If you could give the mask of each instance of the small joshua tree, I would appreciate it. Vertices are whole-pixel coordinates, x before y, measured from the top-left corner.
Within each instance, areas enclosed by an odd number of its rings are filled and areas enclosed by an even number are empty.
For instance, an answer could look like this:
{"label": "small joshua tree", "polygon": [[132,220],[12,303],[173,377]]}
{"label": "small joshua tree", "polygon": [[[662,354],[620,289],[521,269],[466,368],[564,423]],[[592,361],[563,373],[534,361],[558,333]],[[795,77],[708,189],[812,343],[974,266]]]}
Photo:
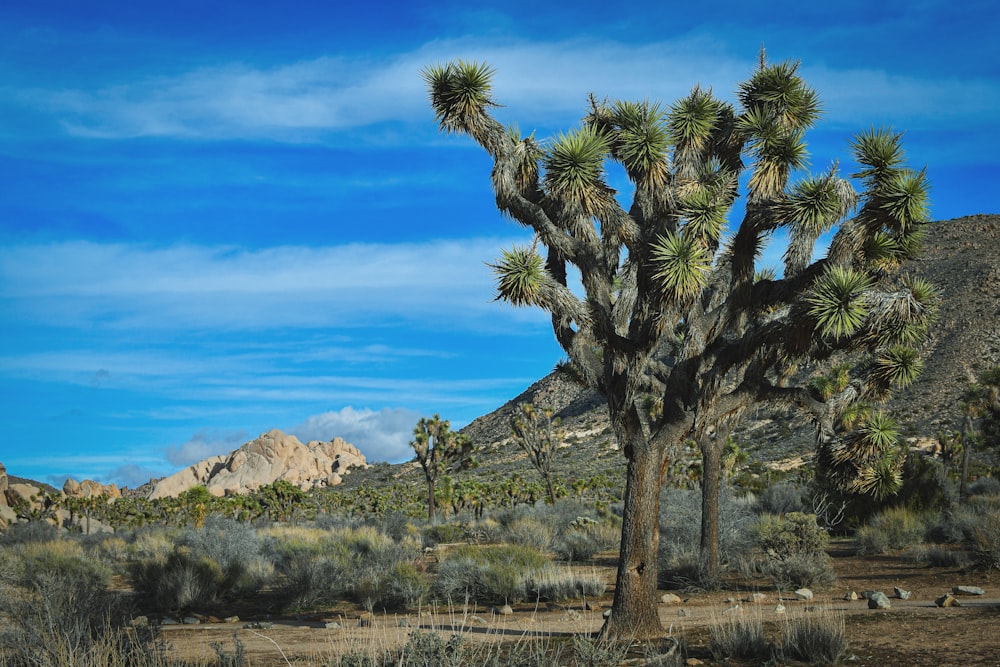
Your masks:
{"label": "small joshua tree", "polygon": [[557,417],[553,417],[553,410],[547,409],[539,410],[529,403],[519,405],[511,421],[511,426],[513,438],[520,448],[527,453],[532,464],[542,477],[545,484],[548,503],[554,505],[556,501],[556,494],[551,466],[553,453],[562,438],[562,432],[558,430],[562,421]]}
{"label": "small joshua tree", "polygon": [[414,429],[414,440],[409,443],[415,452],[415,457],[424,472],[427,487],[428,509],[428,519],[433,520],[436,514],[435,485],[445,472],[452,469],[464,469],[474,465],[472,454],[472,443],[466,435],[451,431],[449,421],[441,419],[436,413],[432,418],[421,418]]}

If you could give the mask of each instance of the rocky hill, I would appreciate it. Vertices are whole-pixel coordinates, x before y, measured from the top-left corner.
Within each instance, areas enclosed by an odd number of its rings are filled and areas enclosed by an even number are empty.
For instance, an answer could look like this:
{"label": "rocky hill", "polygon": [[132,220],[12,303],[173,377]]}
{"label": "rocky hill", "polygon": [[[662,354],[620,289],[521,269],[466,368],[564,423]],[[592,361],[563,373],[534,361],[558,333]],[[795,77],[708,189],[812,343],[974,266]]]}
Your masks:
{"label": "rocky hill", "polygon": [[940,288],[942,298],[938,320],[932,330],[932,341],[921,378],[911,388],[896,393],[888,404],[916,432],[930,436],[937,430],[958,429],[960,422],[958,404],[965,386],[984,369],[1000,364],[1000,215],[976,215],[931,224],[923,256],[906,266],[909,272],[927,279]]}
{"label": "rocky hill", "polygon": [[329,442],[311,441],[305,445],[295,437],[273,429],[229,454],[208,458],[157,482],[149,494],[150,499],[176,496],[194,486],[203,484],[212,495],[242,494],[279,480],[290,482],[303,490],[340,484],[349,467],[367,467],[366,459],[357,448],[338,437]]}

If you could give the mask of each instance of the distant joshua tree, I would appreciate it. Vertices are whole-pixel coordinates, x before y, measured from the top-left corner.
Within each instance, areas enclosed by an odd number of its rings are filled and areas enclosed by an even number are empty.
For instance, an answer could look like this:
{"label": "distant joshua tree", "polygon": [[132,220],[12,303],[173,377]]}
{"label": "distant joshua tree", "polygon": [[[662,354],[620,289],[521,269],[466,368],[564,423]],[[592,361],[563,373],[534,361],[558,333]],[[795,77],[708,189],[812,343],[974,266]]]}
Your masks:
{"label": "distant joshua tree", "polygon": [[[891,386],[911,382],[921,366],[918,353],[936,294],[926,282],[898,276],[895,267],[916,254],[927,213],[926,174],[906,168],[900,134],[875,127],[858,135],[852,144],[861,193],[833,166],[819,175],[803,174],[807,159],[805,133],[820,116],[819,96],[799,75],[797,63],[768,63],[762,51],[758,68],[737,90],[738,107],[699,87],[667,108],[651,101],[612,101],[591,97],[580,127],[541,143],[493,119],[492,68],[482,63],[459,61],[427,67],[423,73],[441,130],[470,136],[493,158],[491,177],[498,209],[535,233],[533,243],[505,250],[495,264],[499,298],[515,306],[534,306],[550,313],[554,335],[582,381],[604,394],[615,435],[627,463],[620,559],[613,605],[604,635],[650,637],[662,634],[656,603],[659,494],[673,450],[689,439],[699,444],[703,461],[702,558],[708,583],[718,578],[718,505],[722,451],[732,429],[751,408],[762,403],[797,405],[816,421],[820,439],[836,437],[836,419],[853,401],[882,398]],[[863,356],[844,389],[826,399],[789,381],[801,361],[826,358],[837,352],[856,352]],[[778,233],[788,239],[781,275],[756,272],[756,262],[766,241]],[[611,167],[631,180],[631,203],[623,205],[605,177]],[[826,256],[812,262],[816,241],[825,234],[833,236]],[[727,217],[739,196],[743,204],[742,220],[730,222]],[[569,278],[577,274],[581,284],[571,289]]]}
{"label": "distant joshua tree", "polygon": [[530,402],[519,405],[511,421],[511,428],[514,441],[528,454],[531,463],[542,477],[545,484],[548,504],[556,504],[556,494],[551,466],[553,454],[563,437],[560,430],[561,420],[553,415],[553,409],[536,409]]}
{"label": "distant joshua tree", "polygon": [[409,443],[414,450],[416,459],[424,472],[427,488],[428,518],[432,521],[436,515],[435,487],[437,482],[446,471],[453,469],[464,469],[474,465],[471,441],[466,435],[451,431],[449,421],[441,419],[436,413],[432,418],[421,418],[414,429],[414,440]]}

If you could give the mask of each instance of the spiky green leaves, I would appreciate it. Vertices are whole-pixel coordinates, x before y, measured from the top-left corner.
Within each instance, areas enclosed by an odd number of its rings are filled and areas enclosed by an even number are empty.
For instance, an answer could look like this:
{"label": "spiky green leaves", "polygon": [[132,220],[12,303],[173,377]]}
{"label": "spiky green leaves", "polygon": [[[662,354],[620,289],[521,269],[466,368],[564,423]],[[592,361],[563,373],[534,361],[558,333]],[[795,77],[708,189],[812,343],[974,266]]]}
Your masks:
{"label": "spiky green leaves", "polygon": [[900,230],[906,232],[912,225],[927,221],[929,212],[929,186],[924,169],[918,172],[910,170],[902,170],[893,174],[882,189],[880,206],[896,224]]}
{"label": "spiky green leaves", "polygon": [[696,86],[689,95],[671,105],[668,122],[668,130],[671,143],[678,146],[690,146],[700,149],[710,138],[718,118],[719,108],[719,102],[712,96],[710,91],[706,91]]}
{"label": "spiky green leaves", "polygon": [[686,221],[685,232],[707,241],[717,242],[720,237],[725,224],[728,207],[727,203],[707,188],[700,187],[694,189],[683,199],[681,207],[681,216]]}
{"label": "spiky green leaves", "polygon": [[842,190],[836,177],[832,175],[807,178],[795,184],[782,208],[782,212],[787,219],[811,234],[820,234],[828,230],[843,214],[845,206],[842,200]]}
{"label": "spiky green leaves", "polygon": [[666,185],[669,172],[667,160],[669,137],[665,122],[664,114],[659,105],[645,102],[616,102],[612,110],[613,122],[616,128],[614,135],[614,149],[616,157],[621,161],[631,179],[637,183],[643,183],[652,187],[662,187]]}
{"label": "spiky green leaves", "polygon": [[421,75],[428,86],[431,102],[441,129],[451,132],[467,132],[474,135],[482,127],[487,115],[487,108],[497,106],[491,97],[493,69],[484,63],[459,60],[447,64],[430,66],[422,70]]}
{"label": "spiky green leaves", "polygon": [[872,375],[876,388],[887,392],[890,387],[907,387],[918,377],[923,367],[923,362],[917,350],[904,345],[894,345],[880,353],[875,360]]}
{"label": "spiky green leaves", "polygon": [[853,335],[861,326],[867,313],[868,307],[866,294],[873,284],[871,278],[866,274],[847,267],[833,266],[817,279],[806,299],[809,306],[809,312],[816,320],[816,326],[821,335],[839,339]]}
{"label": "spiky green leaves", "polygon": [[705,285],[711,268],[712,256],[703,243],[691,235],[670,232],[658,238],[652,249],[651,261],[653,266],[653,277],[662,293],[674,300],[685,300],[697,294]]}
{"label": "spiky green leaves", "polygon": [[856,161],[865,168],[852,175],[863,180],[866,186],[870,186],[896,171],[904,164],[905,156],[902,146],[902,133],[893,132],[890,128],[882,127],[877,128],[873,127],[868,130],[857,135],[851,142],[851,147],[854,153]]}
{"label": "spiky green leaves", "polygon": [[750,79],[740,85],[737,95],[742,106],[749,111],[766,110],[766,114],[778,122],[784,129],[805,130],[817,120],[821,112],[821,107],[818,93],[806,84],[798,74],[799,63],[787,61],[774,64],[762,64]]}
{"label": "spiky green leaves", "polygon": [[514,147],[512,156],[516,165],[516,185],[519,190],[527,189],[537,182],[539,171],[538,161],[544,154],[534,137],[534,133],[522,139],[520,131],[516,126],[508,126],[507,135]]}
{"label": "spiky green leaves", "polygon": [[769,65],[763,63],[751,78],[739,86],[738,97],[744,110],[738,121],[738,129],[746,137],[748,146],[755,159],[754,171],[748,184],[751,198],[758,200],[777,198],[783,190],[791,172],[806,166],[807,158],[803,132],[813,124],[820,114],[819,95],[798,76],[798,63],[785,62]]}
{"label": "spiky green leaves", "polygon": [[593,212],[600,209],[607,191],[603,181],[604,171],[604,163],[609,151],[609,144],[607,138],[592,127],[585,127],[567,134],[561,134],[551,146],[543,160],[545,171],[544,182],[549,195],[580,205],[585,212]]}
{"label": "spiky green leaves", "polygon": [[499,263],[489,265],[497,277],[497,299],[505,301],[515,306],[523,306],[540,305],[540,295],[545,278],[544,260],[534,246],[515,246],[507,250],[503,250]]}

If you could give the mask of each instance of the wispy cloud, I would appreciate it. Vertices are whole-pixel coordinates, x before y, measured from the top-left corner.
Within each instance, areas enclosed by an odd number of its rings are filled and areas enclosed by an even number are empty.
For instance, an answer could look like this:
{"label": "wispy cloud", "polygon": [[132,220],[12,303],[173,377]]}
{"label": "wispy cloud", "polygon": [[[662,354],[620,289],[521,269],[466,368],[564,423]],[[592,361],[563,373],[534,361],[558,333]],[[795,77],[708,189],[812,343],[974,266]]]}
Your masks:
{"label": "wispy cloud", "polygon": [[[493,281],[484,259],[493,257],[502,243],[494,238],[403,244],[356,244],[332,247],[280,247],[256,250],[225,247],[186,246],[158,247],[84,242],[8,246],[0,250],[0,295],[21,317],[61,326],[99,325],[107,328],[166,329],[212,328],[217,330],[371,326],[387,318],[398,320],[447,316],[453,326],[485,326],[501,310],[490,302]],[[506,310],[506,317],[522,317],[518,311]]]}
{"label": "wispy cloud", "polygon": [[[388,123],[428,123],[431,113],[419,73],[424,66],[460,57],[488,62],[496,68],[495,93],[499,101],[517,110],[517,117],[525,122],[566,124],[566,117],[582,113],[588,93],[627,98],[651,98],[672,101],[700,82],[726,98],[753,69],[755,52],[735,56],[724,42],[710,37],[690,35],[652,43],[636,44],[590,39],[536,42],[522,40],[460,39],[432,41],[417,49],[376,61],[324,56],[264,68],[247,63],[226,63],[168,75],[107,83],[92,89],[20,91],[12,101],[52,115],[73,135],[109,138],[153,136],[217,139],[263,138],[282,141],[314,141],[335,132]],[[942,114],[954,120],[985,122],[1000,103],[996,82],[933,77],[849,65],[841,69],[806,63],[803,70],[827,101],[828,117],[836,124],[890,117],[909,123],[940,118]]]}

